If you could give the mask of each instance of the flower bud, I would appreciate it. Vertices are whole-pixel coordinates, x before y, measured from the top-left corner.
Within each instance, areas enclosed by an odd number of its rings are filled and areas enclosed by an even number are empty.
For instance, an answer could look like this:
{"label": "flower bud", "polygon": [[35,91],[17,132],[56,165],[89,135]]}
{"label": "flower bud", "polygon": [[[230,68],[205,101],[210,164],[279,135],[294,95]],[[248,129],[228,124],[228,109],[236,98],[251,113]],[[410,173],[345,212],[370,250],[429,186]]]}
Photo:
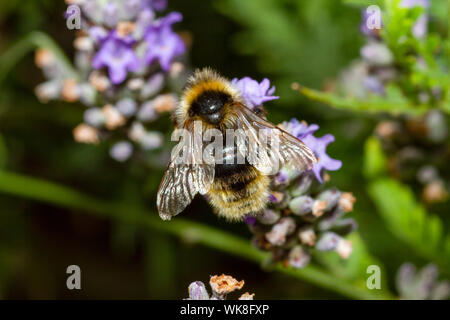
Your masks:
{"label": "flower bud", "polygon": [[97,129],[93,127],[89,126],[85,124],[79,124],[73,131],[73,133],[75,141],[82,143],[93,144],[98,144],[99,142],[99,137]]}
{"label": "flower bud", "polygon": [[326,211],[331,210],[338,202],[341,196],[341,191],[340,193],[337,189],[333,188],[325,191],[321,193],[317,196],[317,199],[322,201],[326,201]]}
{"label": "flower bud", "polygon": [[313,180],[313,176],[309,173],[305,173],[303,174],[302,174],[299,180],[294,186],[292,190],[291,195],[294,197],[300,196],[306,193],[310,188]]}
{"label": "flower bud", "polygon": [[328,202],[324,200],[315,200],[313,203],[312,210],[312,214],[316,217],[321,217],[325,212],[327,210]]}
{"label": "flower bud", "polygon": [[362,48],[360,53],[364,60],[371,65],[376,66],[385,66],[391,64],[393,61],[393,55],[389,48],[385,44],[373,41],[363,47]]}
{"label": "flower bud", "polygon": [[280,219],[280,215],[279,213],[275,211],[270,209],[266,209],[260,215],[256,216],[256,219],[261,223],[265,225],[271,225],[275,223]]}
{"label": "flower bud", "polygon": [[307,196],[301,196],[293,199],[289,202],[289,208],[294,214],[299,215],[305,215],[311,212],[313,207],[314,201],[311,197]]}
{"label": "flower bud", "polygon": [[278,204],[282,202],[285,199],[286,195],[286,194],[279,192],[272,192],[269,196],[269,201],[274,204]]}
{"label": "flower bud", "polygon": [[189,296],[189,300],[209,300],[209,295],[202,281],[196,281],[192,283],[191,283],[188,288]]}
{"label": "flower bud", "polygon": [[105,124],[106,126],[109,130],[113,130],[124,125],[126,122],[126,120],[118,110],[114,107],[110,105],[107,105],[102,108],[102,111],[104,115],[106,120]]}
{"label": "flower bud", "polygon": [[313,228],[308,226],[308,227],[301,228],[298,233],[298,236],[302,244],[309,245],[307,246],[313,247],[315,244],[317,237],[313,229]]}
{"label": "flower bud", "polygon": [[281,219],[278,223],[273,226],[271,231],[266,234],[265,237],[270,243],[274,245],[279,246],[283,245],[286,241],[286,237],[294,232],[296,226],[295,222],[292,218],[286,217]]}
{"label": "flower bud", "polygon": [[91,109],[87,109],[84,113],[84,121],[88,124],[95,127],[101,127],[105,121],[105,117],[103,113],[100,108],[89,108]]}
{"label": "flower bud", "polygon": [[351,241],[345,240],[342,237],[338,244],[336,248],[336,251],[342,259],[347,259],[351,254],[353,250],[352,243]]}
{"label": "flower bud", "polygon": [[439,180],[436,180],[431,182],[426,185],[423,191],[423,197],[427,203],[433,203],[442,202],[449,198],[448,197],[449,195],[443,182]]}
{"label": "flower bud", "polygon": [[308,252],[301,246],[294,246],[289,253],[288,259],[289,265],[295,268],[302,268],[306,266],[309,262],[310,260],[310,256]]}
{"label": "flower bud", "polygon": [[119,100],[116,105],[117,110],[124,116],[126,117],[130,117],[134,115],[137,109],[137,105],[135,101],[133,99],[129,98],[125,98],[120,100]]}
{"label": "flower bud", "polygon": [[338,235],[336,233],[330,232],[326,232],[321,236],[316,245],[315,248],[322,251],[330,251],[336,249],[338,245],[342,238]]}
{"label": "flower bud", "polygon": [[110,152],[110,156],[114,159],[120,162],[124,162],[130,158],[133,152],[133,146],[130,142],[124,141],[117,143],[111,148]]}
{"label": "flower bud", "polygon": [[340,197],[338,203],[339,207],[346,213],[353,211],[353,206],[356,201],[356,199],[353,195],[353,194],[348,192],[344,192]]}
{"label": "flower bud", "polygon": [[332,231],[342,236],[346,235],[350,233],[355,230],[358,226],[357,222],[353,219],[348,218],[350,219],[340,219],[335,221],[334,223],[331,227]]}

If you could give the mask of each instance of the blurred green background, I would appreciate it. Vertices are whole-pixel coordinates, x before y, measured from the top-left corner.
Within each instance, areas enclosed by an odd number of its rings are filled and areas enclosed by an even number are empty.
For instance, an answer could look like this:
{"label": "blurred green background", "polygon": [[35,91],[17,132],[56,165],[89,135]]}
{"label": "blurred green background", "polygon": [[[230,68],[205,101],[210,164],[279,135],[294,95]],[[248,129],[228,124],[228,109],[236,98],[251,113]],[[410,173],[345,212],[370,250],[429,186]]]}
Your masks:
{"label": "blurred green background", "polygon": [[[339,1],[249,0],[170,0],[168,8],[182,12],[185,20],[176,28],[191,33],[193,42],[190,58],[192,67],[210,66],[229,78],[249,76],[259,80],[267,76],[275,85],[280,99],[267,105],[270,120],[276,123],[294,117],[320,125],[319,136],[331,132],[337,140],[328,147],[328,154],[344,163],[341,170],[330,173],[332,185],[354,193],[357,199],[355,210],[351,214],[359,223],[359,233],[370,253],[381,261],[385,269],[383,276],[390,290],[395,293],[394,278],[398,267],[407,260],[421,266],[430,261],[421,258],[412,247],[399,240],[384,224],[364,188],[367,182],[362,174],[364,144],[381,116],[337,110],[305,99],[291,89],[291,83],[295,81],[312,88],[321,89],[357,56],[364,39],[359,30],[360,8]],[[107,299],[111,298],[176,299],[186,297],[188,284],[195,280],[207,281],[210,275],[224,273],[246,281],[245,290],[256,293],[256,299],[336,299],[344,296],[306,281],[294,280],[286,275],[264,271],[256,264],[223,252],[191,243],[189,239],[174,237],[162,231],[91,215],[87,210],[70,209],[0,193],[0,297],[32,299],[65,298]],[[43,80],[40,70],[35,66],[31,52],[6,77],[0,88],[0,161],[1,169],[58,183],[106,201],[138,204],[146,207],[148,215],[156,215],[155,194],[164,170],[132,164],[120,164],[109,158],[107,147],[82,145],[73,141],[72,130],[82,119],[84,109],[81,105],[54,102],[42,105],[34,95],[33,88]],[[33,30],[41,30],[52,36],[69,56],[73,55],[73,33],[66,31],[63,15],[66,6],[63,1],[45,0],[0,1],[0,53]],[[251,235],[243,224],[229,224],[213,215],[205,201],[198,197],[182,216],[240,236],[246,239]],[[82,271],[82,291],[69,291],[66,287],[66,266],[78,264]],[[432,209],[449,229],[448,202]],[[26,183],[11,188],[27,188]],[[162,125],[169,128],[168,117]]]}

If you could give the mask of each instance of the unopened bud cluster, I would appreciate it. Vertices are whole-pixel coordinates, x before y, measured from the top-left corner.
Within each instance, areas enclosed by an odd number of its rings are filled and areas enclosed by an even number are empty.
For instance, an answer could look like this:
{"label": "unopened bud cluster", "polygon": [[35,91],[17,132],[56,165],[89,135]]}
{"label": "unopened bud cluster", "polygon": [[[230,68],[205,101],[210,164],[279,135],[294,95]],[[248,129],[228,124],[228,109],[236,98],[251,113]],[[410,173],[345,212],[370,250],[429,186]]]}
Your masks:
{"label": "unopened bud cluster", "polygon": [[448,126],[446,116],[441,112],[437,110],[432,110],[423,116],[419,117],[406,116],[392,120],[386,120],[381,122],[376,128],[375,133],[382,143],[383,149],[387,156],[387,162],[389,173],[394,177],[415,187],[419,192],[421,198],[428,204],[447,201],[448,200],[450,189],[449,183],[450,179],[450,173],[447,166],[450,162],[450,146],[448,140]]}
{"label": "unopened bud cluster", "polygon": [[271,205],[264,213],[253,218],[247,218],[247,223],[254,236],[253,243],[259,249],[272,252],[273,260],[295,268],[303,268],[311,261],[311,250],[330,251],[335,251],[344,259],[348,258],[352,252],[352,243],[343,237],[356,229],[357,225],[353,219],[344,217],[347,213],[352,211],[355,198],[351,193],[342,192],[335,188],[325,189],[321,191],[313,191],[317,183],[312,172],[305,172],[301,174],[284,169],[282,174],[286,174],[286,178],[281,182],[275,176],[270,197]]}
{"label": "unopened bud cluster", "polygon": [[445,280],[438,280],[439,276],[439,270],[435,265],[429,264],[418,271],[412,263],[405,263],[398,270],[396,278],[396,286],[401,299],[410,300],[447,300],[450,296],[450,282]]}
{"label": "unopened bud cluster", "polygon": [[35,58],[36,65],[42,69],[47,80],[36,88],[36,94],[41,101],[60,100],[68,102],[80,102],[87,107],[82,123],[73,130],[75,140],[82,143],[95,144],[106,142],[111,145],[110,156],[119,161],[125,161],[137,150],[144,151],[157,149],[163,144],[163,134],[154,129],[154,123],[162,113],[171,112],[177,104],[177,96],[171,92],[177,91],[186,78],[185,66],[181,58],[186,51],[186,47],[180,36],[172,30],[172,25],[182,20],[181,13],[171,12],[164,16],[160,16],[160,12],[166,8],[166,1],[124,0],[65,0],[69,6],[66,18],[71,19],[78,11],[69,11],[76,5],[81,15],[81,28],[75,31],[75,53],[74,70],[62,62],[54,52],[44,48],[37,50]]}

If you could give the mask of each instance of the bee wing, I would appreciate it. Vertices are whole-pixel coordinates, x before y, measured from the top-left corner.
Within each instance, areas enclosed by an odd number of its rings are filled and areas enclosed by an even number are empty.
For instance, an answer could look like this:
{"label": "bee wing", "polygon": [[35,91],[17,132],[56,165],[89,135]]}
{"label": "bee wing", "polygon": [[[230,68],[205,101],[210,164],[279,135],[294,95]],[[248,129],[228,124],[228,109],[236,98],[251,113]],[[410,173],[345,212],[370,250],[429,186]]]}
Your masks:
{"label": "bee wing", "polygon": [[[191,126],[188,134],[183,135],[183,139],[173,148],[171,160],[160,184],[157,196],[157,205],[160,217],[164,220],[170,220],[172,216],[176,215],[183,211],[192,200],[197,193],[204,194],[208,192],[214,179],[214,165],[202,163],[202,136],[194,133]],[[179,158],[181,150],[183,153],[183,157]]]}
{"label": "bee wing", "polygon": [[[246,153],[245,157],[250,164],[263,173],[270,174],[276,174],[282,165],[289,165],[298,170],[303,171],[312,169],[313,165],[317,163],[317,159],[312,150],[301,141],[287,132],[255,114],[245,106],[241,104],[236,104],[235,110],[240,125],[245,132],[244,136],[238,137],[238,150]],[[262,141],[261,137],[268,140]]]}

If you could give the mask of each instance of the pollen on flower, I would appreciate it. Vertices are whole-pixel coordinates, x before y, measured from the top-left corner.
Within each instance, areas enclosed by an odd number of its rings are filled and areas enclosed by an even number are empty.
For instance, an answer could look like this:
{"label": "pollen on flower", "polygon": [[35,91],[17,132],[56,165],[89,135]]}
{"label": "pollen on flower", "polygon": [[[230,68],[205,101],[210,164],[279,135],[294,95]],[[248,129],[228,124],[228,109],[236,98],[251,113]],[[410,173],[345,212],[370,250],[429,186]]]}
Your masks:
{"label": "pollen on flower", "polygon": [[388,139],[392,137],[393,137],[394,134],[398,132],[398,126],[395,122],[391,121],[383,121],[378,124],[378,125],[375,130],[376,134],[382,138]]}
{"label": "pollen on flower", "polygon": [[176,97],[172,94],[164,94],[158,96],[152,101],[154,109],[159,113],[168,112],[172,112],[176,106],[177,102],[177,101]]}
{"label": "pollen on flower", "polygon": [[345,212],[351,212],[353,209],[354,203],[356,202],[356,198],[354,197],[352,193],[348,192],[344,192],[339,199],[338,204],[344,211]]}
{"label": "pollen on flower", "polygon": [[309,246],[312,247],[315,245],[317,238],[317,236],[312,228],[308,227],[304,228],[299,231],[299,236],[301,243]]}
{"label": "pollen on flower", "polygon": [[100,72],[95,70],[90,74],[89,79],[90,84],[97,90],[100,92],[103,92],[107,90],[110,86],[110,82],[108,78],[100,73]]}
{"label": "pollen on flower", "polygon": [[53,53],[50,50],[46,49],[37,49],[35,55],[35,63],[39,68],[43,68],[50,65],[55,61],[55,57]]}
{"label": "pollen on flower", "polygon": [[77,85],[77,81],[74,79],[66,79],[63,84],[62,90],[61,92],[61,96],[64,101],[70,102],[74,102],[78,100],[79,96],[79,91]]}
{"label": "pollen on flower", "polygon": [[84,51],[89,51],[93,50],[94,46],[92,39],[87,36],[79,36],[81,37],[77,37],[74,41],[74,47],[79,50]]}
{"label": "pollen on flower", "polygon": [[313,202],[312,212],[314,216],[319,217],[323,215],[327,208],[327,201],[323,200],[317,200]]}
{"label": "pollen on flower", "polygon": [[131,34],[135,29],[135,24],[131,22],[119,22],[117,26],[117,32],[120,37],[125,37]]}
{"label": "pollen on flower", "polygon": [[230,293],[236,290],[241,290],[244,285],[244,280],[238,281],[234,278],[230,276],[223,274],[219,276],[216,275],[211,277],[210,280],[210,285],[213,291],[218,294],[221,295],[225,295]]}
{"label": "pollen on flower", "polygon": [[82,143],[91,144],[98,144],[99,142],[99,138],[97,129],[88,125],[84,124],[79,124],[73,131],[73,133],[75,141]]}
{"label": "pollen on flower", "polygon": [[107,129],[112,130],[122,126],[126,123],[126,120],[116,108],[111,105],[105,105],[102,109],[102,111],[105,117],[105,125]]}
{"label": "pollen on flower", "polygon": [[424,200],[428,203],[434,203],[446,201],[447,200],[449,195],[442,181],[436,180],[425,185],[423,192],[423,196]]}
{"label": "pollen on flower", "polygon": [[336,248],[336,252],[338,253],[341,258],[346,259],[350,256],[353,250],[352,243],[352,242],[347,240],[341,239],[338,243]]}
{"label": "pollen on flower", "polygon": [[185,66],[182,63],[178,62],[173,62],[175,63],[172,63],[169,73],[172,78],[176,78],[177,77],[185,70]]}

